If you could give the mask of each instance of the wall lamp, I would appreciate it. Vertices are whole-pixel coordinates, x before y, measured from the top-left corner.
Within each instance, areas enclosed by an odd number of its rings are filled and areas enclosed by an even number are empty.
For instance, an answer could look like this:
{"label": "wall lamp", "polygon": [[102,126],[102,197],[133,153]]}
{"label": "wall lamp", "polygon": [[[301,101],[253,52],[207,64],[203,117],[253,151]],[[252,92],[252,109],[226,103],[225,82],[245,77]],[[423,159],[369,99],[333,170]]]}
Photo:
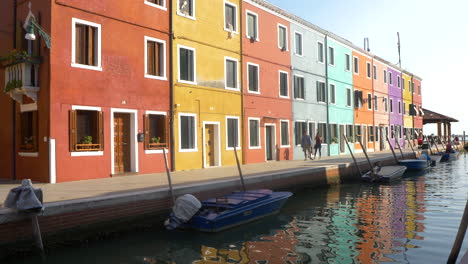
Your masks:
{"label": "wall lamp", "polygon": [[50,50],[51,44],[51,39],[49,35],[44,31],[36,21],[35,17],[31,11],[31,3],[30,1],[28,5],[29,9],[29,12],[23,27],[27,32],[25,35],[25,39],[33,41],[34,40],[36,40],[35,29],[43,39],[48,49],[49,48]]}

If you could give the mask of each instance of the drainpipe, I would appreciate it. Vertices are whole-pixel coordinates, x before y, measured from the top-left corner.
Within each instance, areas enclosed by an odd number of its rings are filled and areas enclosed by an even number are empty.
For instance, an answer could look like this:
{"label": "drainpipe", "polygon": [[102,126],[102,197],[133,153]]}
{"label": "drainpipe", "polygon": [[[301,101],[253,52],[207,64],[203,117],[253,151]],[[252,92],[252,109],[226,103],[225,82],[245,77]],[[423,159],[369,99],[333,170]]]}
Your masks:
{"label": "drainpipe", "polygon": [[173,7],[172,8],[173,3],[172,0],[168,6],[169,18],[169,69],[168,73],[169,77],[170,101],[170,115],[169,117],[170,123],[169,127],[170,131],[170,149],[171,171],[175,171],[175,156],[174,135],[174,115],[175,117],[174,108],[174,89],[173,84],[174,86],[173,75],[173,40],[174,36],[173,31],[173,17],[172,13]]}
{"label": "drainpipe", "polygon": [[242,154],[241,164],[246,164],[246,147],[247,145],[246,140],[245,125],[244,102],[244,87],[243,82],[244,78],[243,75],[244,71],[243,56],[243,37],[244,39],[243,30],[243,21],[244,21],[242,17],[243,11],[243,1],[240,1],[240,19],[239,24],[240,28],[239,32],[241,33],[239,34],[240,40],[240,51],[239,49],[240,56],[239,61],[240,59],[240,87],[241,107],[240,111],[241,115],[240,120],[241,138],[241,142],[243,142],[241,150]]}
{"label": "drainpipe", "polygon": [[328,137],[327,138],[327,148],[328,156],[330,156],[330,147],[331,139],[330,141],[331,134],[331,130],[329,116],[329,100],[328,96],[329,92],[328,71],[328,31],[325,35],[325,82],[326,90],[325,97],[327,109],[326,113],[327,125],[327,133]]}
{"label": "drainpipe", "polygon": [[377,100],[375,100],[375,96],[376,96],[375,92],[374,73],[373,69],[374,65],[374,56],[372,56],[372,61],[370,69],[370,72],[372,84],[372,94],[371,101],[373,101],[373,106],[372,110],[373,114],[373,138],[374,138],[373,143],[374,147],[374,151],[375,153],[377,148],[376,143],[376,124],[375,120],[376,114],[375,108],[376,110],[376,105],[378,102],[378,97],[377,95]]}
{"label": "drainpipe", "polygon": [[[12,180],[16,180],[16,126],[16,101],[12,100],[12,125],[11,134],[12,132],[11,141],[12,145],[11,149],[12,165],[11,172],[11,176]],[[13,46],[15,49],[17,48],[16,43],[16,37],[17,5],[17,0],[13,0],[13,39],[12,37]]]}
{"label": "drainpipe", "polygon": [[[413,109],[413,114],[414,112],[414,93],[414,83],[413,85],[414,79],[413,81],[414,76],[412,73],[411,78],[411,95],[412,99],[411,101]],[[411,136],[411,140],[414,144],[413,132],[414,134],[414,129],[415,115],[412,115],[412,127]],[[411,112],[411,110],[408,111]]]}

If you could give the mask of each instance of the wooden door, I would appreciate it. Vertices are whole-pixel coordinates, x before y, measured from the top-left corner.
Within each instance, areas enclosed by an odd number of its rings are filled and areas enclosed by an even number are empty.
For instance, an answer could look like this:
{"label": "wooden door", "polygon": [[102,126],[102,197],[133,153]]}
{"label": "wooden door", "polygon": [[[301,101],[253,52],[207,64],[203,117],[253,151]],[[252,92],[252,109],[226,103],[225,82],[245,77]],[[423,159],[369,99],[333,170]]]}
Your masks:
{"label": "wooden door", "polygon": [[340,152],[343,153],[345,152],[345,138],[344,140],[345,127],[344,125],[340,125]]}
{"label": "wooden door", "polygon": [[266,136],[265,134],[266,140],[266,159],[269,160],[273,160],[273,136],[272,134],[273,130],[272,126],[266,126]]}
{"label": "wooden door", "polygon": [[214,166],[215,166],[215,139],[215,132],[214,125],[210,124],[206,124],[208,125],[205,125],[205,155],[206,165],[207,167]]}
{"label": "wooden door", "polygon": [[131,157],[130,126],[130,114],[126,113],[115,113],[114,116],[114,173],[116,174],[123,173],[131,171]]}

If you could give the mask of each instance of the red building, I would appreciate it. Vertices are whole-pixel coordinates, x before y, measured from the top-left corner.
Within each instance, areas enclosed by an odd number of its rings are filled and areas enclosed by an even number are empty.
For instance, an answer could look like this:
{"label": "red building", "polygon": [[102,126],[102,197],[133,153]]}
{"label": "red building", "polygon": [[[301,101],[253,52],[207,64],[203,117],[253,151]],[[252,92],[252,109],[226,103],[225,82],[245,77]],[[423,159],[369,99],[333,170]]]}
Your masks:
{"label": "red building", "polygon": [[[0,25],[3,39],[7,39],[6,44],[0,47],[0,54],[6,54],[12,50],[25,51],[13,53],[0,70],[0,78],[13,89],[7,93],[0,93],[0,120],[3,124],[0,129],[0,144],[5,150],[0,152],[0,179],[19,179],[28,178],[43,182],[60,182],[110,177],[114,175],[159,172],[164,170],[163,148],[168,148],[169,142],[170,91],[169,76],[169,1],[143,1],[121,0],[117,6],[114,1],[94,1],[62,0],[52,1],[38,0],[29,8],[27,2],[18,1],[15,7],[8,0],[0,3],[0,16],[8,19],[9,23]],[[46,47],[44,38],[39,36],[37,27],[35,27],[36,40],[25,40],[25,32],[31,28],[32,20],[51,37],[51,48]]]}
{"label": "red building", "polygon": [[417,132],[416,137],[421,133],[422,133],[423,125],[423,113],[424,115],[422,108],[422,92],[421,81],[418,77],[413,77],[414,88],[413,91],[413,103],[414,113],[413,122],[415,131]]}
{"label": "red building", "polygon": [[266,6],[243,1],[242,18],[246,22],[242,28],[243,78],[244,142],[244,163],[258,163],[273,160],[292,160],[292,150],[291,133],[292,121],[291,57],[290,53],[291,49],[289,37],[290,33],[289,22],[279,16],[266,3],[262,3]]}

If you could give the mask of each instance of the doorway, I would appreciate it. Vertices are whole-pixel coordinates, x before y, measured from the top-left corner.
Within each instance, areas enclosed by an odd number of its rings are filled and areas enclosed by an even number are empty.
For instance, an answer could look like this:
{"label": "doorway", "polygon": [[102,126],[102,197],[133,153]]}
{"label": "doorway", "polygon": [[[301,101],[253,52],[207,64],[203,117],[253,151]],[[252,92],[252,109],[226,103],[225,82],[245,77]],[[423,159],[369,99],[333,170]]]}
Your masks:
{"label": "doorway", "polygon": [[365,150],[367,151],[368,148],[367,143],[367,127],[364,125],[362,125],[362,143]]}
{"label": "doorway", "polygon": [[114,113],[114,174],[122,174],[127,172],[131,172],[131,134],[130,123],[131,117],[129,113]]}
{"label": "doorway", "polygon": [[382,126],[379,126],[380,134],[380,150],[384,150],[386,149],[385,145],[386,147],[386,136],[384,126],[380,125]]}
{"label": "doorway", "polygon": [[265,124],[265,140],[266,156],[266,160],[269,161],[276,160],[274,159],[276,151],[275,142],[275,126],[272,124],[268,124],[270,125]]}
{"label": "doorway", "polygon": [[344,140],[345,132],[345,127],[344,125],[340,125],[339,132],[340,130],[340,153],[345,153],[345,138]]}
{"label": "doorway", "polygon": [[220,166],[220,156],[219,133],[219,123],[213,122],[204,122],[203,131],[203,137],[204,147],[203,152],[204,168],[215,167]]}

